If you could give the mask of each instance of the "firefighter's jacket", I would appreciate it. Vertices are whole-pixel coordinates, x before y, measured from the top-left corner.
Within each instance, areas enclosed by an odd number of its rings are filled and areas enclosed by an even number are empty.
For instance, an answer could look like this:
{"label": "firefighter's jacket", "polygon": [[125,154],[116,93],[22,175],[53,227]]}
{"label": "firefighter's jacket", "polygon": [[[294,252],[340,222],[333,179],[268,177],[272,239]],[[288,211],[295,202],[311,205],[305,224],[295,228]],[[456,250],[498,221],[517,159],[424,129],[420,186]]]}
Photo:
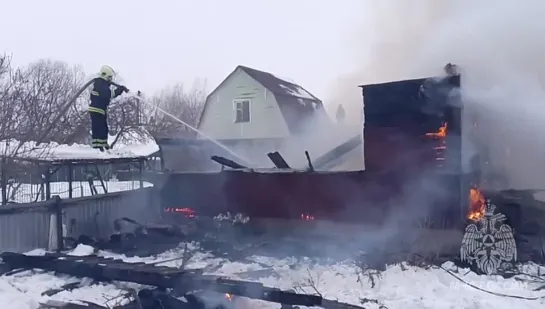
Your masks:
{"label": "firefighter's jacket", "polygon": [[100,113],[98,114],[106,115],[106,111],[111,100],[112,99],[120,95],[123,91],[122,87],[118,87],[114,90],[110,88],[111,84],[110,82],[104,79],[99,77],[94,79],[90,97],[91,101],[89,108],[89,112]]}

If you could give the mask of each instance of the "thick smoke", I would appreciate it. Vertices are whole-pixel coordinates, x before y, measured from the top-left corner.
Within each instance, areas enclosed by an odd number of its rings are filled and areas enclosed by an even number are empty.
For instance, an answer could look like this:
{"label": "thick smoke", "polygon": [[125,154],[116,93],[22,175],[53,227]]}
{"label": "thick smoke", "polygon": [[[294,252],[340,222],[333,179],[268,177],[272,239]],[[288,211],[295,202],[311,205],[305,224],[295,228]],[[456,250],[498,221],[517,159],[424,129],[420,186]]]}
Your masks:
{"label": "thick smoke", "polygon": [[[541,164],[545,154],[545,138],[541,136],[545,130],[545,93],[543,88],[545,84],[545,20],[542,15],[545,10],[545,2],[532,0],[523,2],[507,1],[497,1],[493,3],[482,1],[384,0],[368,2],[366,9],[367,16],[351,38],[356,44],[360,54],[355,63],[353,74],[340,77],[328,101],[343,104],[352,122],[357,123],[362,112],[361,93],[355,86],[360,85],[440,75],[445,64],[450,62],[459,65],[462,76],[462,94],[464,101],[464,114],[463,151],[467,159],[478,150],[481,154],[485,174],[504,174],[508,181],[502,184],[501,188],[545,188],[545,168]],[[407,192],[417,192],[412,196],[408,195],[400,202],[419,212],[413,216],[418,217],[429,210],[425,192],[433,191],[433,184],[427,183],[425,176],[407,185]],[[405,221],[407,212],[401,214],[391,213],[388,221],[379,232],[373,234],[379,241],[364,241],[366,248],[384,243],[390,246],[400,232],[399,222]],[[409,235],[416,239],[419,235],[403,229],[401,239],[406,239]],[[469,138],[471,129],[476,127],[477,139]],[[451,245],[458,246],[458,237],[454,236]]]}
{"label": "thick smoke", "polygon": [[[330,118],[323,109],[318,111],[317,110],[315,115],[300,122],[300,132],[294,134],[277,145],[257,146],[251,147],[241,146],[242,151],[251,151],[253,154],[252,159],[263,167],[273,167],[271,161],[265,156],[267,152],[277,151],[281,154],[290,166],[294,168],[305,168],[308,164],[305,154],[305,150],[309,152],[312,161],[318,158],[334,148],[347,141],[354,136],[363,134],[363,130],[362,126],[341,124]],[[359,170],[363,169],[363,148],[359,147],[350,153],[355,157],[354,160],[349,160],[339,168],[354,170]]]}
{"label": "thick smoke", "polygon": [[[355,124],[361,124],[361,93],[357,85],[440,75],[445,64],[450,62],[459,65],[462,76],[462,93],[465,105],[464,114],[464,139],[469,141],[469,130],[477,123],[478,139],[464,145],[464,152],[479,150],[482,154],[487,173],[505,173],[508,179],[506,186],[517,188],[540,188],[545,186],[545,172],[541,162],[545,156],[545,138],[541,137],[545,129],[545,122],[541,120],[545,115],[545,58],[545,20],[542,15],[545,10],[545,2],[532,0],[522,2],[508,1],[496,1],[492,3],[484,1],[384,0],[367,2],[367,15],[360,29],[356,30],[352,39],[361,51],[360,58],[354,63],[355,73],[337,78],[339,82],[329,98],[323,98],[331,105],[343,104],[348,120]],[[370,238],[361,242],[369,250],[373,245],[388,244],[402,232],[404,242],[409,234],[414,234],[400,228],[398,222],[407,220],[406,216],[390,214],[389,222],[378,232],[365,234]],[[434,192],[433,184],[428,183],[425,176],[407,185],[406,192],[417,192],[412,195],[406,195],[405,204],[422,205],[415,216],[420,216],[426,209],[427,190],[412,190],[416,187],[422,187]],[[434,235],[434,241],[446,242],[444,238]],[[265,147],[258,152],[263,154],[271,148]],[[459,239],[455,237],[452,244],[459,245]]]}
{"label": "thick smoke", "polygon": [[[289,165],[293,168],[298,169],[304,169],[308,167],[308,161],[305,155],[305,151],[309,152],[312,161],[316,159],[354,137],[359,135],[362,136],[363,128],[361,124],[351,124],[339,123],[329,115],[326,112],[324,108],[319,108],[314,111],[314,115],[304,119],[299,119],[298,128],[297,132],[293,132],[289,137],[276,140],[261,140],[247,141],[243,140],[231,142],[225,140],[224,144],[236,154],[245,159],[246,163],[237,158],[225,153],[226,156],[233,159],[239,163],[248,165],[254,168],[272,168],[275,166],[267,156],[267,153],[278,151]],[[334,170],[360,170],[364,169],[363,148],[361,145],[345,156],[351,159],[339,160],[339,165],[331,167]],[[217,169],[218,165],[210,164],[210,168]],[[298,117],[298,115],[294,115],[290,118]],[[362,100],[360,95],[360,106]]]}
{"label": "thick smoke", "polygon": [[412,1],[391,0],[369,3],[370,17],[354,37],[361,49],[362,59],[359,69],[352,75],[341,78],[342,82],[334,93],[333,100],[347,104],[348,115],[361,110],[360,92],[354,91],[354,85],[437,75],[447,62],[457,63],[461,68],[464,103],[465,136],[475,123],[478,129],[478,140],[472,144],[465,144],[465,151],[479,150],[485,155],[482,159],[487,173],[504,174],[508,180],[507,186],[514,188],[544,188],[545,168],[541,166],[545,153],[545,138],[541,136],[545,129],[545,93],[543,89],[545,82],[545,21],[542,15],[545,9],[545,3],[541,1],[497,1],[493,4],[477,1],[440,1],[426,0]]}

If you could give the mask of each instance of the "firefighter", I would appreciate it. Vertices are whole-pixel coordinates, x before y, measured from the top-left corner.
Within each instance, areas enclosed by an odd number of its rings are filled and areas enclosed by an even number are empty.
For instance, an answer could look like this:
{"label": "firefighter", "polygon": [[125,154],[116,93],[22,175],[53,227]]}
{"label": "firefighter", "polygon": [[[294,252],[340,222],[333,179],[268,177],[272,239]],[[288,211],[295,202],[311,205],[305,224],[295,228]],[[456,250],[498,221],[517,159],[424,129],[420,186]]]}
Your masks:
{"label": "firefighter", "polygon": [[109,149],[108,139],[107,109],[111,100],[124,92],[128,92],[128,89],[124,86],[118,86],[114,89],[111,88],[115,73],[113,69],[109,66],[103,65],[100,70],[100,76],[94,79],[90,97],[91,101],[88,110],[90,115],[91,121],[92,139],[91,144],[92,148],[98,149],[102,151]]}

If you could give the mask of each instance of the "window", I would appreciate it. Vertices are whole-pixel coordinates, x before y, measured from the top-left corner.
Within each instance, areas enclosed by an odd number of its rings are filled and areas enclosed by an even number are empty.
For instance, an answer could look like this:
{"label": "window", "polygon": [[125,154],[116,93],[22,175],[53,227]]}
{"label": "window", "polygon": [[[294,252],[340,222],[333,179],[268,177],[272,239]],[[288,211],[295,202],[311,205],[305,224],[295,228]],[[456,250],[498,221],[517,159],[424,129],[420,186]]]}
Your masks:
{"label": "window", "polygon": [[248,99],[241,99],[237,100],[234,100],[235,116],[235,123],[245,123],[250,122],[250,100]]}

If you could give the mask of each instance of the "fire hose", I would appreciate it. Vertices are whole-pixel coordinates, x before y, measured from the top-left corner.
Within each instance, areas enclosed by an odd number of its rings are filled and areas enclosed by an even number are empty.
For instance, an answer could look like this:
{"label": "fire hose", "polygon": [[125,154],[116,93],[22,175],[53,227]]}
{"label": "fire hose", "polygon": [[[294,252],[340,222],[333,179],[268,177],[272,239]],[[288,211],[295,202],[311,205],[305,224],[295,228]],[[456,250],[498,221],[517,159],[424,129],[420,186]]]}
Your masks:
{"label": "fire hose", "polygon": [[[94,78],[87,82],[80,88],[78,90],[60,109],[60,111],[57,116],[55,116],[53,120],[39,136],[36,141],[36,146],[40,145],[58,122],[62,116],[64,116],[80,95],[94,82]],[[180,122],[190,129],[201,135],[207,139],[213,141],[217,145],[235,157],[241,160],[250,165],[254,165],[249,160],[239,155],[228,148],[224,145],[216,141],[212,138],[204,134],[195,128],[168,112],[162,109],[157,106],[153,106],[166,115]],[[144,100],[140,97],[140,93],[138,90],[137,95],[133,97],[146,104],[153,105],[149,102]],[[110,84],[120,88],[120,85],[110,80]],[[126,90],[128,93],[129,91],[127,88]]]}
{"label": "fire hose", "polygon": [[[72,97],[70,97],[68,101],[64,103],[60,109],[60,111],[56,117],[53,120],[39,136],[36,141],[36,146],[40,145],[47,136],[53,129],[60,119],[63,116],[67,113],[69,109],[74,103],[81,94],[94,82],[94,78],[84,84],[78,90]],[[110,81],[111,84],[117,87],[121,86],[114,82]]]}

